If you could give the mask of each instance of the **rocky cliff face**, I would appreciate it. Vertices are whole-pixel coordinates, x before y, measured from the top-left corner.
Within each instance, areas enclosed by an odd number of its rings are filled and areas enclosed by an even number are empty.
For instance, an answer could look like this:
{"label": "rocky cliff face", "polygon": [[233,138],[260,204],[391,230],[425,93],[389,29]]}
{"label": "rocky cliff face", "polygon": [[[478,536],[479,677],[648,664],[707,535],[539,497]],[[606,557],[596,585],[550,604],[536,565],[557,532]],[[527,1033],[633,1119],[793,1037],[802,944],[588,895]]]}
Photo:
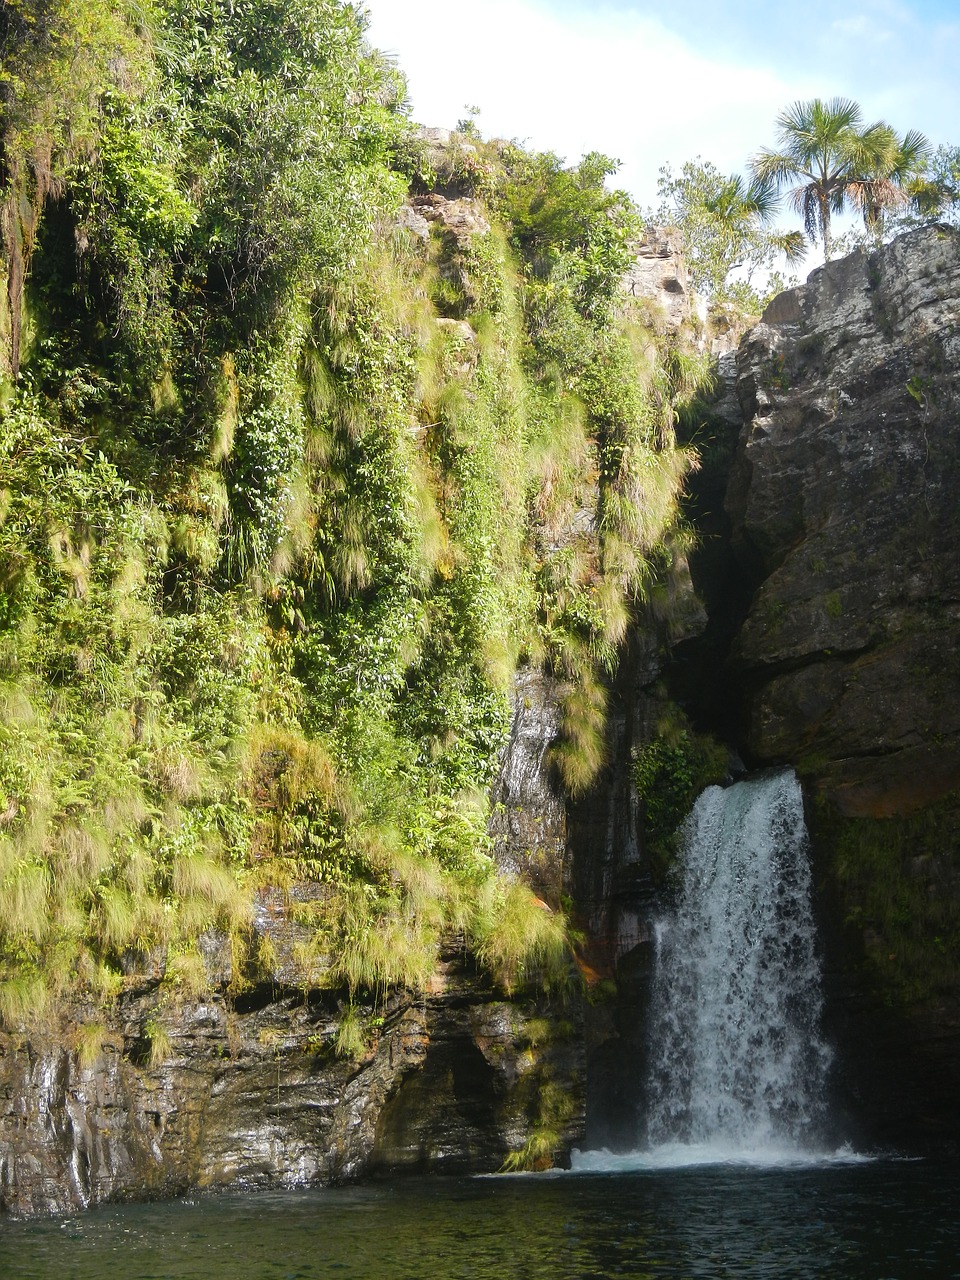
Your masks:
{"label": "rocky cliff face", "polygon": [[636,257],[623,282],[625,295],[633,299],[645,299],[651,303],[651,319],[669,328],[676,329],[695,316],[702,322],[706,319],[705,301],[697,295],[693,289],[683,257],[679,234],[662,227],[648,226],[640,243],[636,245]]}
{"label": "rocky cliff face", "polygon": [[[719,456],[703,468],[697,516],[708,533],[693,574],[711,617],[700,638],[677,644],[668,677],[688,712],[739,746],[752,764],[792,763],[802,770],[811,798],[840,1095],[852,1133],[913,1147],[960,1141],[960,849],[960,675],[955,638],[960,609],[960,435],[960,236],[932,229],[828,266],[774,304],[740,346],[737,381],[743,430],[725,401],[717,434]],[[161,1000],[158,972],[136,978],[109,1017],[74,1008],[59,1028],[0,1038],[0,1207],[19,1212],[63,1210],[110,1199],[221,1185],[285,1185],[407,1170],[494,1170],[512,1150],[569,1146],[583,1131],[585,1066],[592,1098],[588,1137],[593,1144],[629,1146],[636,1138],[636,1092],[645,1048],[641,1012],[649,959],[645,922],[655,894],[630,767],[633,750],[651,737],[665,704],[663,649],[654,631],[634,637],[611,695],[608,766],[593,792],[569,809],[556,786],[548,752],[558,728],[557,691],[542,675],[523,673],[516,689],[513,730],[494,792],[493,835],[500,867],[524,878],[552,905],[573,891],[596,980],[616,973],[621,997],[571,1009],[528,993],[509,1000],[452,947],[422,998],[401,992],[360,1009],[360,1039],[341,1057],[344,993],[301,985],[295,958],[297,938],[279,899],[262,897],[256,921],[273,957],[271,973],[238,991],[223,940],[209,939],[209,997]],[[694,308],[671,246],[654,236],[627,288],[649,297],[663,325],[687,322]],[[456,236],[454,201],[411,208],[418,227],[438,218]],[[695,607],[686,611],[686,635],[702,630]]]}
{"label": "rocky cliff face", "polygon": [[559,682],[538,669],[523,669],[518,673],[513,692],[513,718],[509,737],[492,790],[492,813],[489,826],[498,867],[507,874],[522,878],[555,910],[559,906],[566,887],[567,822],[566,801],[550,760],[550,749],[560,732],[561,718]]}
{"label": "rocky cliff face", "polygon": [[[582,1126],[582,1054],[573,1022],[561,1023],[558,1009],[532,998],[505,999],[456,952],[444,956],[429,993],[419,999],[402,992],[360,1010],[363,1043],[348,1057],[336,1053],[345,993],[297,989],[266,983],[232,996],[215,987],[207,999],[160,1004],[158,982],[148,980],[122,997],[112,1018],[93,1022],[90,1010],[67,1010],[62,1025],[21,1038],[0,1035],[0,1208],[17,1213],[63,1212],[108,1200],[174,1194],[193,1187],[304,1185],[400,1171],[492,1171],[549,1124],[551,1142],[567,1146]],[[565,1104],[544,1115],[543,1096],[563,1098]],[[160,1018],[165,1032],[162,1052],[151,1051]]]}
{"label": "rocky cliff face", "polygon": [[[587,1010],[588,1143],[623,1147],[633,1144],[645,1041],[642,1014],[650,962],[647,919],[656,909],[657,889],[641,829],[629,762],[663,715],[663,676],[693,720],[735,746],[753,767],[789,763],[801,770],[810,802],[828,988],[828,1030],[838,1050],[834,1072],[839,1128],[858,1143],[888,1143],[903,1149],[952,1149],[960,1137],[956,1082],[960,1075],[960,669],[955,638],[960,607],[960,379],[960,237],[935,228],[906,237],[876,254],[858,253],[813,273],[806,287],[782,295],[745,337],[736,358],[721,356],[724,396],[713,411],[712,446],[694,483],[693,513],[703,533],[693,578],[711,617],[705,629],[690,610],[687,635],[666,665],[655,634],[635,635],[611,693],[608,765],[596,788],[566,813],[566,871],[600,976],[615,974],[620,995]],[[663,316],[690,317],[680,268],[669,263],[656,240],[640,271],[656,271],[648,296],[664,295]]]}
{"label": "rocky cliff face", "polygon": [[689,664],[709,676],[684,686],[755,766],[790,762],[800,770],[807,787],[824,918],[832,1029],[839,1046],[837,1077],[855,1132],[900,1146],[950,1146],[960,1138],[956,1083],[960,1075],[960,658],[956,639],[960,606],[960,235],[949,229],[924,229],[877,252],[859,252],[813,273],[805,286],[778,297],[739,347],[737,384],[744,420],[717,529],[727,534],[727,555],[710,549],[696,568],[713,614],[707,640]]}
{"label": "rocky cliff face", "polygon": [[739,389],[746,421],[727,497],[734,548],[745,574],[758,584],[737,640],[736,660],[748,690],[747,747],[758,762],[805,761],[820,790],[847,815],[882,817],[912,812],[960,786],[960,657],[955,640],[960,613],[960,450],[957,435],[960,412],[960,252],[955,231],[931,230],[904,237],[878,254],[860,252],[814,273],[806,287],[780,296],[745,340],[740,353]]}

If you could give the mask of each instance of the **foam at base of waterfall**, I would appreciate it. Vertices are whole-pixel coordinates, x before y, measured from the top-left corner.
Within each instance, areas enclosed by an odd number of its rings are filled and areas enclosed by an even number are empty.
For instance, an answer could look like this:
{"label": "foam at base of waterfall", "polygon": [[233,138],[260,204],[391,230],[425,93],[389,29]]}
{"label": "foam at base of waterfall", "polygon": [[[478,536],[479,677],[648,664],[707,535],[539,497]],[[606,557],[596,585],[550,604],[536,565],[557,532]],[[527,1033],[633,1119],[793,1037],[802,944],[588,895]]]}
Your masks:
{"label": "foam at base of waterfall", "polygon": [[614,1154],[607,1149],[588,1151],[573,1150],[571,1154],[571,1173],[621,1173],[655,1171],[714,1166],[784,1169],[870,1163],[883,1157],[857,1152],[845,1145],[833,1151],[806,1151],[794,1146],[766,1146],[754,1148],[722,1143],[668,1143],[646,1150]]}

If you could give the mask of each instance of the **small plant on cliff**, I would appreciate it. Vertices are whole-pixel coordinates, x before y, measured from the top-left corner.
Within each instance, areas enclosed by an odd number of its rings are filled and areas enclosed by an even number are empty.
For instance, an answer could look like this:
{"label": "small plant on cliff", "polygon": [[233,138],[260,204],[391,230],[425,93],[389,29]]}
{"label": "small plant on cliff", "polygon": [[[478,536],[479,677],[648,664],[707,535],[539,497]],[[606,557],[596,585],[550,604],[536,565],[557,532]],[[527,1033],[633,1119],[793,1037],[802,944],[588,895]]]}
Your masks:
{"label": "small plant on cliff", "polygon": [[552,1168],[563,1143],[564,1130],[574,1116],[576,1105],[571,1093],[550,1077],[538,1080],[536,1116],[523,1147],[507,1155],[499,1171],[507,1173],[540,1171]]}
{"label": "small plant on cliff", "polygon": [[695,732],[681,712],[672,711],[663,716],[650,740],[635,750],[633,762],[633,780],[641,810],[641,821],[646,849],[662,873],[670,866],[675,853],[676,833],[696,798],[707,786],[723,782],[729,771],[729,751],[708,735]]}
{"label": "small plant on cliff", "polygon": [[479,958],[492,971],[503,990],[510,994],[519,987],[539,985],[548,988],[563,984],[570,976],[571,956],[567,924],[562,914],[554,912],[521,883],[490,879],[485,886],[478,912],[471,925],[473,945]]}

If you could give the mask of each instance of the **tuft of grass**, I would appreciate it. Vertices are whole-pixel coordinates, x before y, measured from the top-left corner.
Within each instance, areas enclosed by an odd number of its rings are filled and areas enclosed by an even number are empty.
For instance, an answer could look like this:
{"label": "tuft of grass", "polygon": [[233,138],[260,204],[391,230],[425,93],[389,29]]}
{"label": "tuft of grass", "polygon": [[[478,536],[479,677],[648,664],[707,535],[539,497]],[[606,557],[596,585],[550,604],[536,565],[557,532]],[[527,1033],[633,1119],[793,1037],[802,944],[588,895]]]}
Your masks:
{"label": "tuft of grass", "polygon": [[519,881],[506,881],[502,878],[491,878],[481,891],[478,915],[472,923],[471,944],[480,961],[491,971],[505,992],[511,994],[519,987],[537,984],[547,987],[561,985],[569,978],[571,957],[566,917],[550,909]]}
{"label": "tuft of grass", "polygon": [[106,884],[100,887],[97,896],[97,905],[92,922],[99,940],[105,948],[118,953],[130,948],[146,949],[152,939],[144,927],[145,921],[140,901],[121,886]]}
{"label": "tuft of grass", "polygon": [[9,870],[0,885],[0,932],[13,942],[40,941],[49,929],[48,897],[51,876],[49,868],[31,859],[19,859]]}
{"label": "tuft of grass", "polygon": [[198,999],[208,994],[211,989],[205,964],[202,956],[198,950],[191,948],[184,950],[172,950],[168,952],[164,976],[164,983],[172,988],[178,996],[190,1000]]}
{"label": "tuft of grass", "polygon": [[106,832],[93,826],[82,827],[74,823],[68,823],[55,834],[49,853],[51,869],[59,893],[79,892],[98,880],[112,863],[113,855],[110,841]]}
{"label": "tuft of grass", "polygon": [[353,1003],[348,1003],[341,1013],[334,1045],[336,1056],[357,1062],[365,1056],[368,1046],[367,1035],[361,1013]]}
{"label": "tuft of grass", "polygon": [[145,1023],[143,1030],[148,1046],[147,1062],[151,1069],[157,1069],[166,1063],[172,1055],[173,1045],[169,1032],[162,1022],[159,1012],[152,1015]]}
{"label": "tuft of grass", "polygon": [[245,767],[249,786],[265,808],[292,810],[309,801],[317,798],[329,804],[336,804],[344,798],[336,766],[330,752],[319,740],[310,738],[287,726],[260,723],[255,726],[248,737]]}
{"label": "tuft of grass", "polygon": [[97,1061],[101,1054],[108,1037],[108,1032],[104,1023],[98,1021],[81,1023],[75,1030],[73,1034],[73,1042],[78,1066],[82,1069],[90,1068]]}
{"label": "tuft of grass", "polygon": [[52,1007],[52,1002],[50,989],[43,975],[35,971],[23,970],[0,982],[0,1019],[8,1030],[27,1030],[43,1021]]}
{"label": "tuft of grass", "polygon": [[573,1116],[575,1105],[571,1095],[554,1081],[548,1079],[542,1084],[537,1097],[537,1118],[523,1147],[507,1156],[501,1167],[501,1172],[521,1172],[542,1171],[553,1167],[558,1152],[563,1144],[563,1129]]}
{"label": "tuft of grass", "polygon": [[194,754],[171,744],[160,748],[153,755],[150,762],[150,778],[157,790],[179,802],[188,802],[202,796],[204,788],[204,767]]}
{"label": "tuft of grass", "polygon": [[210,460],[216,464],[227,460],[232,452],[239,415],[240,394],[235,361],[230,353],[225,353],[220,360],[219,376],[214,380],[211,390],[214,409],[214,426],[210,449]]}
{"label": "tuft of grass", "polygon": [[424,988],[435,968],[439,944],[438,920],[435,913],[420,914],[400,895],[378,895],[368,884],[345,885],[329,903],[326,930],[332,961],[329,981],[344,981],[352,994],[358,990],[381,991],[397,986],[419,991]]}
{"label": "tuft of grass", "polygon": [[567,791],[573,796],[582,795],[595,780],[606,759],[606,715],[607,691],[586,663],[578,678],[569,684],[562,702],[560,739],[551,749],[551,757],[559,772]]}

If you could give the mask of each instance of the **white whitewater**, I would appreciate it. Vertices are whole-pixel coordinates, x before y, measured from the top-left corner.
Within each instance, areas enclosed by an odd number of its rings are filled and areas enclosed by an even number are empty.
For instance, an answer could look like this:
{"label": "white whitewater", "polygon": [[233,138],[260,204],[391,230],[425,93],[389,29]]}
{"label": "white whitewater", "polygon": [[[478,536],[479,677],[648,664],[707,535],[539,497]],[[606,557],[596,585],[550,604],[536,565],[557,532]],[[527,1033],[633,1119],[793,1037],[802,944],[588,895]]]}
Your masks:
{"label": "white whitewater", "polygon": [[822,1147],[826,1076],[831,1054],[820,1033],[822,994],[811,901],[811,877],[800,785],[792,770],[756,776],[728,788],[710,787],[699,797],[682,830],[682,877],[674,910],[656,924],[656,962],[650,1013],[650,1049],[645,1092],[648,1148],[628,1155],[576,1153],[575,1169],[665,1168],[715,1162],[787,1165],[859,1158],[846,1148],[830,1154]]}

